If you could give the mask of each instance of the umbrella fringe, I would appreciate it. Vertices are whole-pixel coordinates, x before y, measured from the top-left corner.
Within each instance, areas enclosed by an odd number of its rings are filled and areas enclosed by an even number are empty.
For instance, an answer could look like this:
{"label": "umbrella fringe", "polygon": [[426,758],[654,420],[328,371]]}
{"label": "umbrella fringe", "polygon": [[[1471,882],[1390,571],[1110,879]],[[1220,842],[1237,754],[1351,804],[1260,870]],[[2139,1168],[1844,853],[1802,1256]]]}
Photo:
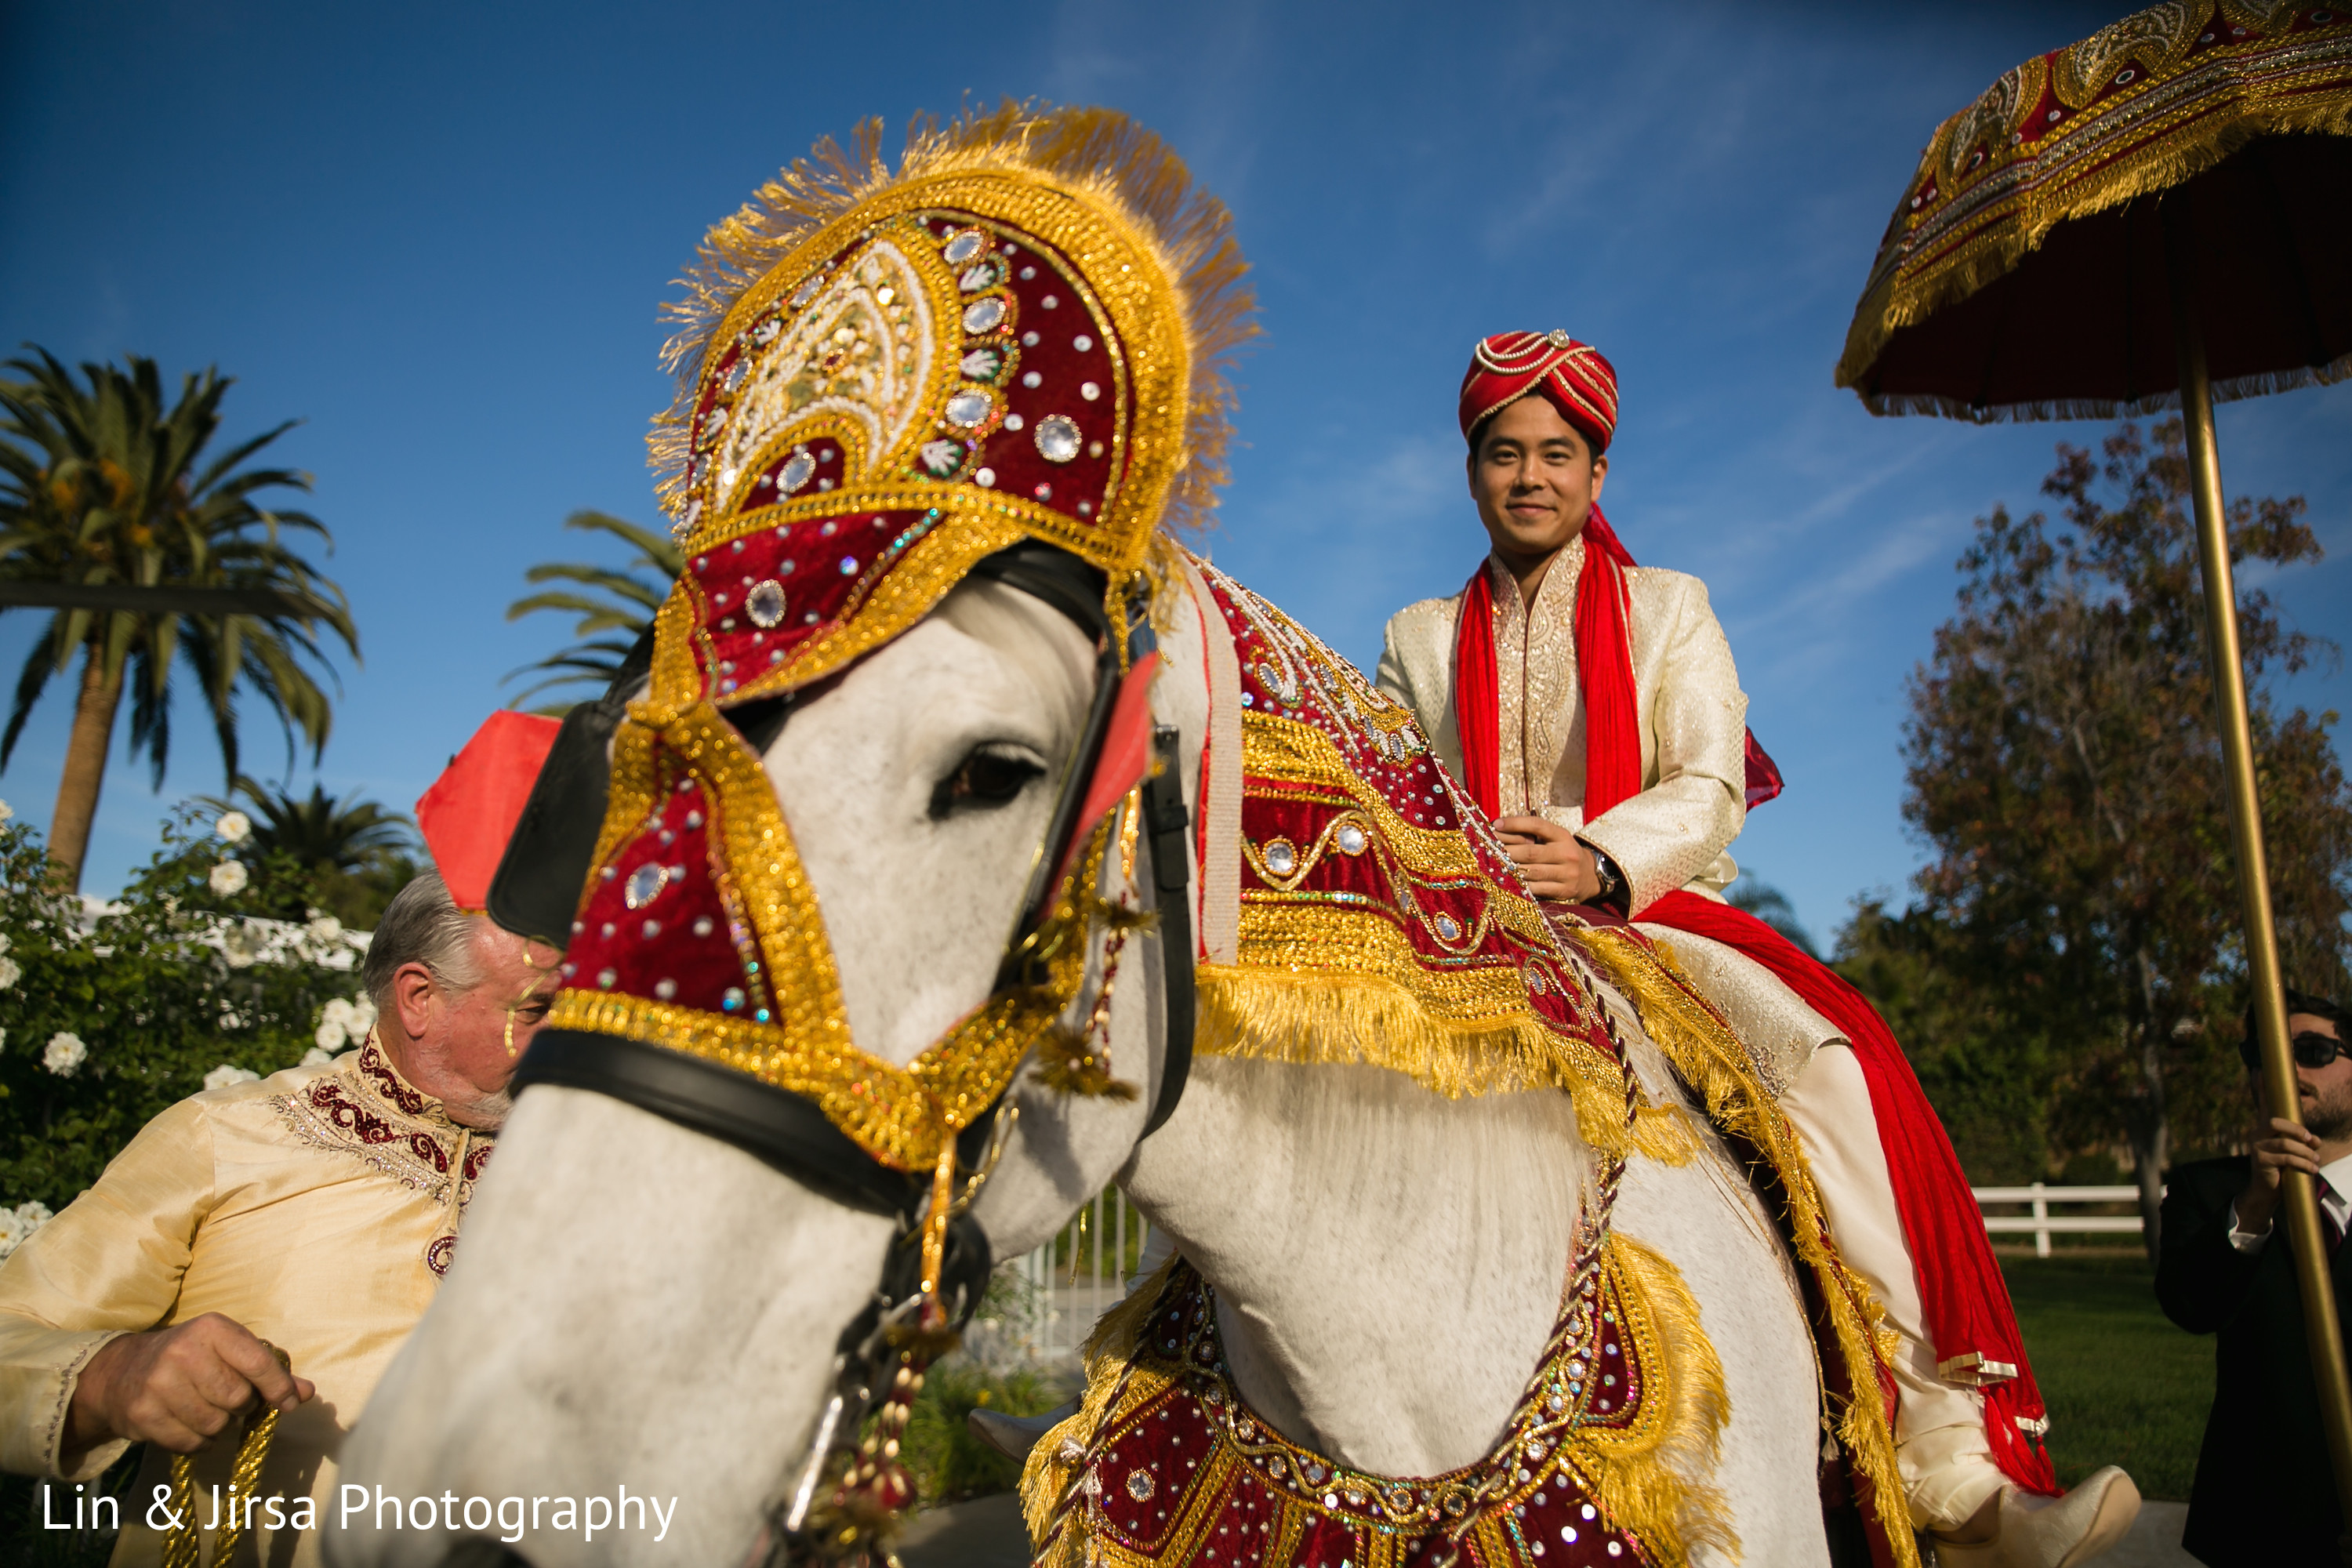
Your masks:
{"label": "umbrella fringe", "polygon": [[[1962,399],[1934,394],[1885,394],[1863,398],[1870,413],[1882,416],[1924,415],[1989,424],[2053,420],[2135,418],[2179,410],[2181,395],[2177,388],[2137,399],[2090,398],[2034,400],[2010,404],[1978,405]],[[2352,353],[2324,364],[2242,375],[2210,383],[2210,394],[2216,404],[2352,380]]]}
{"label": "umbrella fringe", "polygon": [[[1930,264],[1919,277],[1904,276],[1913,240],[1909,230],[1891,231],[1874,262],[1834,374],[1835,385],[1854,388],[1874,412],[1935,412],[1983,422],[1999,417],[2105,417],[2111,415],[1979,415],[1964,404],[1912,409],[1880,408],[1878,398],[1862,389],[1895,334],[1971,296],[2023,264],[2060,224],[2097,215],[2179,187],[2258,140],[2298,134],[2352,136],[2352,100],[2335,94],[2306,99],[2242,103],[2172,133],[2142,155],[2091,171],[2076,171],[2062,159],[2021,180],[1992,205],[2008,210],[1995,221],[1978,216],[1981,229],[1958,256]],[[1937,160],[1955,116],[1937,131],[1922,158],[1922,168]],[[2126,407],[2121,402],[2053,400],[2039,406]],[[2151,410],[2167,405],[2145,398],[2134,405]]]}

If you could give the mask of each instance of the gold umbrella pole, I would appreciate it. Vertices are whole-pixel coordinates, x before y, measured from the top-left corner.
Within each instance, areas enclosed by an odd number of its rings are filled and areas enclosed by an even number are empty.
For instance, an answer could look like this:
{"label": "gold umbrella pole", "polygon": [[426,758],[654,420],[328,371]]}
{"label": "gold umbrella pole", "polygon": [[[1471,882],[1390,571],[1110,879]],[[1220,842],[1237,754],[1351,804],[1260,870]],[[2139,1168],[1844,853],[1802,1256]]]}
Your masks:
{"label": "gold umbrella pole", "polygon": [[[2212,404],[2203,342],[2193,308],[2194,288],[2186,198],[2178,191],[2163,203],[2168,284],[2180,375],[2182,407],[2226,779],[2229,815],[2243,904],[2246,952],[2265,1100],[2274,1114],[2299,1121],[2297,1080],[2287,1038],[2282,973],[2270,895],[2226,524],[2219,474]],[[2314,1177],[2288,1171],[2283,1183],[2287,1236],[2294,1261],[2311,1359],[2346,1534],[2338,1542],[2343,1561],[2352,1564],[2352,1397]]]}

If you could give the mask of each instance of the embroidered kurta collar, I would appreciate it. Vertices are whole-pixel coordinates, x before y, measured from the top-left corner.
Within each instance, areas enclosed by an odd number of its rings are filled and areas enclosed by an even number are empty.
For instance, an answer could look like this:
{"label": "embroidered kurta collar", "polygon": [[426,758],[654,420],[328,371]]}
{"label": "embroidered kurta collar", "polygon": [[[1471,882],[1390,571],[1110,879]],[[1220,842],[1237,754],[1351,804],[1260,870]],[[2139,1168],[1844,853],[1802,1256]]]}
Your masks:
{"label": "embroidered kurta collar", "polygon": [[1516,576],[1493,552],[1487,562],[1496,612],[1500,795],[1497,805],[1504,815],[1540,812],[1547,805],[1580,803],[1583,797],[1584,753],[1574,637],[1574,610],[1585,545],[1580,533],[1559,552],[1546,573],[1531,607],[1523,601]]}
{"label": "embroidered kurta collar", "polygon": [[295,1135],[315,1147],[344,1153],[449,1209],[445,1233],[428,1250],[425,1262],[436,1274],[446,1272],[458,1221],[493,1148],[493,1136],[453,1123],[439,1100],[418,1090],[404,1078],[371,1037],[361,1050],[336,1068],[275,1100],[281,1117]]}

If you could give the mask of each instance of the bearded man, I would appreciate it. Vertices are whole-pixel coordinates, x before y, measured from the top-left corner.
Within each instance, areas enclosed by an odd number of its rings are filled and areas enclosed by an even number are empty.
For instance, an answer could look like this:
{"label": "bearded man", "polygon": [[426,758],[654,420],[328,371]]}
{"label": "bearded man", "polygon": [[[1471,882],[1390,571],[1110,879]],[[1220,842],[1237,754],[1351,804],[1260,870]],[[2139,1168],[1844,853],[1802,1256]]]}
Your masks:
{"label": "bearded man", "polygon": [[0,1468],[67,1484],[94,1480],[135,1441],[150,1448],[123,1512],[116,1568],[164,1562],[165,1537],[152,1500],[167,1496],[172,1455],[192,1454],[202,1561],[222,1561],[219,1529],[232,1520],[226,1493],[243,1415],[273,1408],[282,1415],[257,1486],[247,1541],[257,1562],[317,1563],[317,1525],[333,1505],[338,1447],[450,1266],[461,1218],[509,1107],[506,1085],[558,986],[557,955],[457,906],[438,872],[423,872],[393,900],[370,944],[362,974],[379,1017],[368,1041],[335,1060],[194,1095],[154,1118],[82,1194],[0,1265]]}
{"label": "bearded man", "polygon": [[1801,1136],[1839,1250],[1867,1280],[1898,1338],[1898,1459],[1915,1524],[1932,1532],[1944,1565],[2062,1568],[2111,1546],[2137,1513],[2137,1491],[2119,1468],[2105,1468],[2063,1499],[2038,1438],[2048,1424],[1979,1212],[1950,1144],[1891,1034],[1861,995],[1769,928],[1721,899],[1738,869],[1727,852],[1750,806],[1779,793],[1780,777],[1743,727],[1747,700],[1703,582],[1681,573],[1637,567],[1599,508],[1619,405],[1615,371],[1596,349],[1556,331],[1503,333],[1477,344],[1460,395],[1468,483],[1492,551],[1461,594],[1411,605],[1390,620],[1378,683],[1415,712],[1442,758],[1489,813],[1537,898],[1606,907],[1662,939],[1739,1033]]}
{"label": "bearded man", "polygon": [[[2299,1171],[2315,1179],[2341,1331],[2352,1332],[2352,1257],[2341,1244],[2352,1214],[2352,1058],[2344,1037],[2352,1014],[2335,1001],[2290,990],[2284,996],[2297,1079],[2300,1121],[2262,1115],[2248,1133],[2249,1154],[2193,1163],[2168,1172],[2156,1293],[2168,1318],[2190,1332],[2217,1334],[2215,1392],[2195,1475],[2182,1546],[2212,1568],[2336,1563],[2340,1517],[2294,1264],[2287,1240],[2273,1234],[2284,1171]],[[2241,1049],[2258,1109],[2262,1095],[2252,1009]]]}

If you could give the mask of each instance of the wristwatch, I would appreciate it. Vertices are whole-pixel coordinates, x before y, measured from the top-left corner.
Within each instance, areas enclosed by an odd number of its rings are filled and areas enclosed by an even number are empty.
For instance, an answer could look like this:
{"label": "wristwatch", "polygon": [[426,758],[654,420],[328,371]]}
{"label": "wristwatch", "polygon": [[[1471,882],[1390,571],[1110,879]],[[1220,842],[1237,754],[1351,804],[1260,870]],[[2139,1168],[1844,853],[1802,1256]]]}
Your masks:
{"label": "wristwatch", "polygon": [[1595,902],[1608,903],[1616,901],[1625,889],[1625,880],[1618,867],[1607,854],[1587,841],[1579,839],[1591,852],[1600,885]]}

